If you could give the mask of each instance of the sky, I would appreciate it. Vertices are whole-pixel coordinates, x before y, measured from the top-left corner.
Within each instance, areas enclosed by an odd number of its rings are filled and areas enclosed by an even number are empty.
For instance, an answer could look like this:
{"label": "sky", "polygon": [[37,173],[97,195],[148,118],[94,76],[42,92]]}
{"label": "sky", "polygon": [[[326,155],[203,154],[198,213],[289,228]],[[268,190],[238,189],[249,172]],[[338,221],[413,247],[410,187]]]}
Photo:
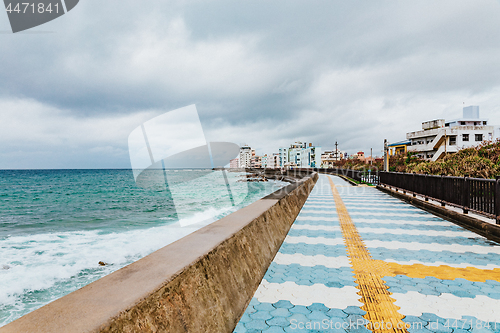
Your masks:
{"label": "sky", "polygon": [[405,133],[421,129],[421,122],[440,118],[449,119],[461,117],[463,105],[480,105],[480,116],[489,118],[490,124],[500,124],[500,0],[382,1],[297,1],[293,0],[213,1],[126,0],[114,1],[82,0],[73,10],[57,19],[24,32],[12,34],[6,13],[0,13],[0,169],[129,168],[128,135],[142,123],[171,110],[196,104],[207,140],[248,144],[260,154],[271,153],[296,141],[311,142],[324,150],[333,148],[336,140],[341,150],[351,153],[373,149],[374,155],[382,155],[383,139],[393,142],[405,139]]}

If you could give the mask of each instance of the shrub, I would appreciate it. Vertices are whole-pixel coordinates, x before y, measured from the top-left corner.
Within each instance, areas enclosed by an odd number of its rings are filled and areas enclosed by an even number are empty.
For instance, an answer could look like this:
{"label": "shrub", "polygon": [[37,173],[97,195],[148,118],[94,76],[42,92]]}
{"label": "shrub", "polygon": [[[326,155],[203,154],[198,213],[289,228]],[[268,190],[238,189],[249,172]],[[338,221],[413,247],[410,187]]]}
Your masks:
{"label": "shrub", "polygon": [[450,154],[439,160],[434,162],[421,160],[417,161],[412,161],[410,156],[410,162],[406,166],[406,172],[413,172],[423,174],[447,175],[460,177],[467,176],[479,178],[493,178],[500,173],[500,140],[493,142],[485,142],[475,147],[463,149],[454,154]]}

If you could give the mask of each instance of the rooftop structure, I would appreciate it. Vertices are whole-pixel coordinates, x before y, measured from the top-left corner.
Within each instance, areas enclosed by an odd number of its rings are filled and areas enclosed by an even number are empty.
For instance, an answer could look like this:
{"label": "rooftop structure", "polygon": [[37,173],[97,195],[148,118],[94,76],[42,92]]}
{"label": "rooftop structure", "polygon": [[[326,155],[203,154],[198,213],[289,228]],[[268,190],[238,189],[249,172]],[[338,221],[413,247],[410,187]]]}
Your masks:
{"label": "rooftop structure", "polygon": [[[488,140],[494,140],[500,136],[500,127],[488,125],[488,119],[480,118],[479,113],[479,106],[469,106],[463,108],[463,117],[448,121],[443,119],[439,119],[428,121],[422,123],[422,130],[406,133],[407,143],[401,142],[399,146],[405,145],[408,152],[415,152],[420,158],[429,159],[434,161],[442,157],[447,153],[452,153],[456,152],[460,149],[471,147]],[[405,148],[399,147],[400,151]]]}

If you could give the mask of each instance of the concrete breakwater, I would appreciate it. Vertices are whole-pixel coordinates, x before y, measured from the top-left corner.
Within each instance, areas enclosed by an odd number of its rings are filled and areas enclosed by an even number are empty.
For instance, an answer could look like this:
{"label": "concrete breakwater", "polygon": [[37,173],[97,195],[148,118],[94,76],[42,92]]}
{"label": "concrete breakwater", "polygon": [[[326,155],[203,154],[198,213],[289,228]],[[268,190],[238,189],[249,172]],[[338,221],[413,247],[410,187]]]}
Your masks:
{"label": "concrete breakwater", "polygon": [[316,181],[318,177],[315,173],[304,177],[280,190],[183,238],[109,275],[39,309],[1,328],[0,332],[202,332],[232,332],[259,284]]}

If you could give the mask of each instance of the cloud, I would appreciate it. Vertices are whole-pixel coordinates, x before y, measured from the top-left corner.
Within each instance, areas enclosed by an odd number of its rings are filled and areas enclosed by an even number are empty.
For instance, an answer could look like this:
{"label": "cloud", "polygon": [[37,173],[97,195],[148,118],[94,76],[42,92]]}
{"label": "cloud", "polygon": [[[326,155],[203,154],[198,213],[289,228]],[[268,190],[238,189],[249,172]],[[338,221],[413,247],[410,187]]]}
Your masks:
{"label": "cloud", "polygon": [[[438,118],[454,118],[460,115],[462,103],[480,105],[482,115],[499,124],[500,52],[500,5],[498,1],[435,1],[411,2],[321,1],[310,3],[299,1],[276,2],[260,1],[237,3],[228,0],[206,1],[149,1],[146,5],[130,0],[121,1],[119,7],[111,2],[98,2],[89,0],[81,3],[68,14],[39,28],[52,34],[0,34],[2,49],[0,57],[0,119],[5,130],[1,132],[0,167],[128,167],[126,139],[130,131],[144,121],[163,112],[196,103],[206,134],[218,140],[249,144],[265,152],[277,151],[278,147],[298,140],[311,142],[330,149],[338,140],[341,149],[353,152],[374,147],[380,151],[384,137],[393,141],[403,139],[406,132],[418,129],[422,121]],[[6,27],[6,17],[0,20],[0,27]]]}
{"label": "cloud", "polygon": [[19,99],[0,99],[0,141],[2,145],[0,152],[0,168],[76,168],[81,167],[86,168],[129,167],[128,149],[126,143],[127,137],[134,128],[160,112],[152,110],[125,115],[106,115],[99,117],[76,118],[66,111],[33,100]]}

